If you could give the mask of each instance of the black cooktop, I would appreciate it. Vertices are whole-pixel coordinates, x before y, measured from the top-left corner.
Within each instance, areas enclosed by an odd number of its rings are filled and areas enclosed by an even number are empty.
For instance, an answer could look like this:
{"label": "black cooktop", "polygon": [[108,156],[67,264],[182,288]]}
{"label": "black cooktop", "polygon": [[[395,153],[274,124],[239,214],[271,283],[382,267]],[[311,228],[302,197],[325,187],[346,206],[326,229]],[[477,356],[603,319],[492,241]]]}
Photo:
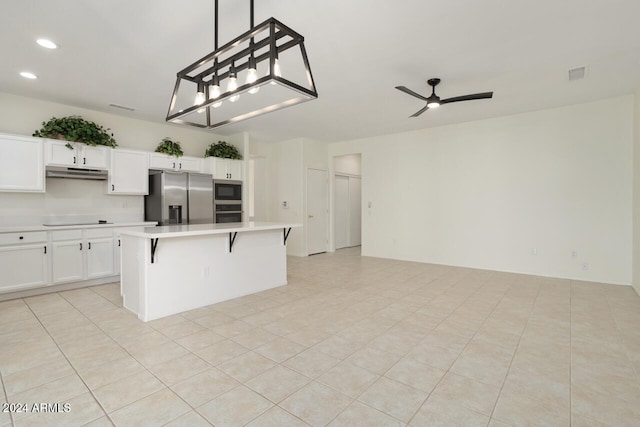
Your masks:
{"label": "black cooktop", "polygon": [[43,224],[43,226],[52,227],[72,226],[91,225],[104,225],[113,224],[112,222],[108,222],[103,220],[98,220],[100,221],[94,222],[70,223],[63,223],[47,224]]}

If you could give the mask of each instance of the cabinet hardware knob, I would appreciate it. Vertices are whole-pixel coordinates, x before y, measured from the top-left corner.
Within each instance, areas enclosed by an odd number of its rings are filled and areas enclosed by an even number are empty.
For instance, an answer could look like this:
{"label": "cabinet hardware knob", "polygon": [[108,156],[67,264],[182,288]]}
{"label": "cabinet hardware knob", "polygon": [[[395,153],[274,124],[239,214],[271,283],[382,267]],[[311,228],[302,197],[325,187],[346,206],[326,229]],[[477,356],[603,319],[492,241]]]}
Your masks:
{"label": "cabinet hardware knob", "polygon": [[73,164],[76,164],[77,163],[76,158],[76,156],[73,156]]}
{"label": "cabinet hardware knob", "polygon": [[121,245],[121,241],[122,240],[118,239],[118,244],[119,248]]}
{"label": "cabinet hardware knob", "polygon": [[87,165],[86,164],[86,157],[83,157],[83,164]]}
{"label": "cabinet hardware knob", "polygon": [[47,254],[47,248],[48,247],[44,246],[44,254]]}
{"label": "cabinet hardware knob", "polygon": [[80,243],[79,246],[80,246],[80,250],[82,250],[82,243]]}
{"label": "cabinet hardware knob", "polygon": [[112,183],[112,191],[116,190],[115,189],[115,187]]}
{"label": "cabinet hardware knob", "polygon": [[175,169],[176,165],[174,161],[173,164],[172,168]]}
{"label": "cabinet hardware knob", "polygon": [[89,241],[88,246],[88,250],[92,249],[91,248],[91,244]]}
{"label": "cabinet hardware knob", "polygon": [[19,240],[23,240],[25,238],[23,236],[19,236]]}
{"label": "cabinet hardware knob", "polygon": [[179,169],[183,168],[182,167],[182,165],[180,162],[179,164]]}

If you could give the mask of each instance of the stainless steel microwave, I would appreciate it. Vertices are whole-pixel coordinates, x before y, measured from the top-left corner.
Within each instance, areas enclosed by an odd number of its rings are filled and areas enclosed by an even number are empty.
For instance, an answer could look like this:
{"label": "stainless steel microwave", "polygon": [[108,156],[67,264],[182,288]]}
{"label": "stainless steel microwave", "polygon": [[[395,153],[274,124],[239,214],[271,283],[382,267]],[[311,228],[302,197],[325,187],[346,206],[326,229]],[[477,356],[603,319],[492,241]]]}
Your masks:
{"label": "stainless steel microwave", "polygon": [[222,180],[213,180],[214,190],[214,201],[242,201],[242,181]]}

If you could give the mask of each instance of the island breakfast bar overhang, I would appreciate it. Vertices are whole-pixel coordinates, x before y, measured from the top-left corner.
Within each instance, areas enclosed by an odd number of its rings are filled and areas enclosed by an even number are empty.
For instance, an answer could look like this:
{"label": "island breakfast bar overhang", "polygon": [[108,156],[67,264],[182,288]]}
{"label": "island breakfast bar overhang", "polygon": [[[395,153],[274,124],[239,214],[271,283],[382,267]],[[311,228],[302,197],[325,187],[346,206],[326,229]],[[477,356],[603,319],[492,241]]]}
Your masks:
{"label": "island breakfast bar overhang", "polygon": [[121,291],[123,298],[123,306],[134,313],[143,321],[148,321],[247,295],[287,284],[286,261],[286,242],[291,228],[301,227],[299,224],[264,222],[244,222],[246,223],[179,225],[140,228],[121,231]]}

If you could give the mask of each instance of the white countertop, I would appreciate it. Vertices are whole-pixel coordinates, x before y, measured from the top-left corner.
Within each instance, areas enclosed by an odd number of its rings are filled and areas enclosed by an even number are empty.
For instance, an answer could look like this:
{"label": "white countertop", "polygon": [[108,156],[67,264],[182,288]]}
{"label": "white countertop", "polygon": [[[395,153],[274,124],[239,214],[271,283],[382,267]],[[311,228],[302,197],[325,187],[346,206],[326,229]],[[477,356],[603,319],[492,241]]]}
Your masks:
{"label": "white countertop", "polygon": [[74,229],[104,228],[133,227],[139,226],[144,227],[154,226],[157,222],[119,222],[103,224],[96,223],[92,224],[72,225],[64,225],[48,226],[40,225],[24,226],[0,227],[0,233],[37,231],[50,231]]}
{"label": "white countertop", "polygon": [[145,238],[157,238],[184,237],[202,235],[222,234],[236,232],[246,232],[294,228],[301,227],[301,224],[284,223],[274,222],[245,222],[241,223],[198,224],[188,225],[177,225],[153,227],[142,227],[135,229],[122,230],[122,235],[127,235]]}

